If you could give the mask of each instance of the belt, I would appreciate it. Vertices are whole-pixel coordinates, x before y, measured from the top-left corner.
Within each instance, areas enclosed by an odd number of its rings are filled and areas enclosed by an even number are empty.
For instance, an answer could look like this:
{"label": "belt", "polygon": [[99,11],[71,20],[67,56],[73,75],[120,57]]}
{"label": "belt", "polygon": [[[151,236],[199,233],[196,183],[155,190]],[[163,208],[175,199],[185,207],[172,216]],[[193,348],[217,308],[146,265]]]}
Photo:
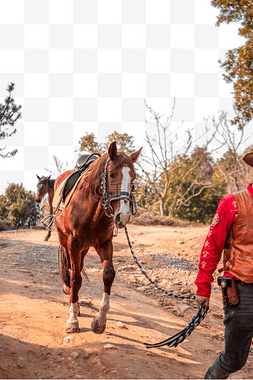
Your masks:
{"label": "belt", "polygon": [[240,280],[236,280],[236,282],[241,284],[242,285],[246,285],[253,286],[253,283],[247,283]]}

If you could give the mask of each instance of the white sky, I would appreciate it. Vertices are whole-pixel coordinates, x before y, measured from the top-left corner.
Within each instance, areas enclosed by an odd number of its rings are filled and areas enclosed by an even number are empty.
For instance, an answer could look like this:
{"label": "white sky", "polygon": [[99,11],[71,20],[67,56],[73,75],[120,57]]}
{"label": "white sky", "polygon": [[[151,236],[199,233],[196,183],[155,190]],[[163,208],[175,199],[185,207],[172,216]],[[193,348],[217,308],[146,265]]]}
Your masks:
{"label": "white sky", "polygon": [[[131,0],[97,0],[96,23],[92,18],[82,25],[78,19],[78,14],[73,13],[73,3],[66,0],[39,1],[35,4],[48,4],[48,20],[46,24],[42,8],[35,9],[32,0],[0,0],[0,32],[17,31],[7,41],[9,45],[2,41],[0,45],[0,103],[6,96],[5,88],[10,81],[16,82],[16,88],[13,94],[16,103],[22,105],[22,118],[17,124],[18,134],[1,142],[11,150],[17,147],[18,153],[14,158],[0,159],[0,194],[4,192],[9,182],[19,182],[20,177],[28,190],[36,191],[37,180],[35,174],[46,175],[46,168],[53,170],[53,154],[73,168],[78,154],[78,142],[85,132],[94,132],[99,142],[103,142],[106,136],[115,130],[133,135],[136,148],[145,145],[145,117],[149,116],[147,111],[141,119],[138,108],[133,109],[133,117],[129,111],[124,117],[124,100],[138,99],[141,107],[145,100],[153,109],[166,117],[170,115],[173,98],[176,98],[177,119],[172,121],[172,128],[177,128],[185,113],[184,129],[191,128],[195,137],[197,130],[203,128],[203,118],[218,114],[219,110],[223,109],[228,112],[229,117],[233,117],[231,87],[222,78],[222,71],[219,67],[218,59],[224,60],[224,53],[229,49],[239,46],[244,40],[238,36],[238,24],[215,26],[217,11],[210,4],[210,0],[151,0],[135,2]],[[98,41],[103,39],[103,27],[109,25],[117,27],[121,26],[121,37],[118,48],[99,46]],[[81,52],[87,52],[91,55],[97,53],[97,71],[92,71],[89,67],[80,74],[80,67],[74,66],[70,57]],[[92,113],[92,107],[97,103],[97,119],[84,120],[73,119],[73,101],[79,98],[85,99],[88,111]],[[36,71],[36,67],[25,68],[31,53],[39,54],[46,51],[49,55],[49,67],[47,71]],[[139,69],[141,62],[134,62],[133,72],[125,71],[124,65],[130,67],[131,63],[121,58],[131,50],[140,57],[145,56],[144,69]],[[57,145],[50,129],[52,122],[56,130],[61,124],[64,131],[65,141]],[[160,39],[166,35],[161,34],[156,38],[155,33],[168,26],[170,35],[169,47]],[[194,58],[192,71],[187,72],[186,66],[192,62],[181,62],[180,53],[184,58],[187,51]],[[55,41],[55,26],[62,26],[62,39]],[[67,46],[66,37],[66,26],[74,33]],[[194,16],[191,20],[179,7],[185,4],[189,7],[185,11]],[[219,85],[211,94],[212,75]],[[37,156],[44,154],[48,158],[36,165]],[[252,124],[245,129],[245,137],[252,134]],[[66,96],[60,93],[62,82],[65,84]],[[141,3],[144,8],[146,17],[142,23]],[[253,143],[252,136],[241,150]],[[167,79],[169,87],[168,97],[164,83]],[[218,37],[215,45],[211,43],[218,32]],[[136,13],[130,13],[132,4],[136,9]],[[191,98],[194,109],[192,113],[189,104]],[[185,100],[188,108],[186,113],[183,105]],[[54,44],[64,44],[62,50]],[[113,96],[105,96],[111,89]],[[23,41],[19,35],[19,31],[23,32]],[[105,45],[111,38],[105,38]],[[31,112],[36,112],[37,120]],[[67,94],[68,86],[71,96]],[[202,96],[206,87],[207,93]],[[112,78],[118,81],[113,83]],[[38,17],[42,20],[39,24]]]}

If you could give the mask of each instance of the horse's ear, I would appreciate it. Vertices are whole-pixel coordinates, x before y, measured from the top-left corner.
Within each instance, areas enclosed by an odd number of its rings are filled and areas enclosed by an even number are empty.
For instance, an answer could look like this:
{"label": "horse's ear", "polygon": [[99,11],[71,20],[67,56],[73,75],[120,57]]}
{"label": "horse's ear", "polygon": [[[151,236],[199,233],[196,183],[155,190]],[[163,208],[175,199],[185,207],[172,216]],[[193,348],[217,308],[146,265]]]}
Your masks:
{"label": "horse's ear", "polygon": [[108,154],[110,158],[112,161],[115,160],[117,154],[117,150],[116,141],[114,141],[114,142],[110,144],[108,151]]}
{"label": "horse's ear", "polygon": [[132,163],[135,163],[137,160],[141,152],[142,148],[142,146],[140,149],[135,152],[131,154],[130,153],[130,157],[132,161]]}
{"label": "horse's ear", "polygon": [[47,176],[47,180],[49,180],[51,176],[51,174],[48,178]]}
{"label": "horse's ear", "polygon": [[36,173],[37,178],[40,179],[40,178]]}

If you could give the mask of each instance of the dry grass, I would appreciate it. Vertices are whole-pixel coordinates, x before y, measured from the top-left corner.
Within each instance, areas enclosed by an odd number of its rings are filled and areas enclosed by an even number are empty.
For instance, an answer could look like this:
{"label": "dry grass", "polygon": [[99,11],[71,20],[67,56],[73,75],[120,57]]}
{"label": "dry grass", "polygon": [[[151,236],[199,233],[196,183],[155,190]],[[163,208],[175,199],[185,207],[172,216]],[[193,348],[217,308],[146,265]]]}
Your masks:
{"label": "dry grass", "polygon": [[131,218],[130,222],[133,224],[138,225],[154,225],[175,226],[188,226],[192,224],[192,223],[178,219],[166,217],[162,217],[158,215],[154,215],[150,213],[146,212],[142,212]]}

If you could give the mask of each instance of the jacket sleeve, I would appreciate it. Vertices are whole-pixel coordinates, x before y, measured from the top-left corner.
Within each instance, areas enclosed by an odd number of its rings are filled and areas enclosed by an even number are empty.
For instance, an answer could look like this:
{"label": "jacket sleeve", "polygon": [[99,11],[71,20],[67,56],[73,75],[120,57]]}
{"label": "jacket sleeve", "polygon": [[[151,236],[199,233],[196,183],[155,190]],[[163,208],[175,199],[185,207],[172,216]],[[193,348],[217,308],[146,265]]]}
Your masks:
{"label": "jacket sleeve", "polygon": [[211,283],[214,281],[213,274],[216,269],[221,257],[221,255],[225,245],[227,237],[230,231],[232,224],[237,217],[238,211],[238,207],[236,202],[234,196],[231,194],[221,200],[218,206],[218,208],[215,214],[208,233],[201,251],[199,265],[199,269],[195,283],[198,287],[197,291],[197,295],[206,297],[210,297],[211,291]]}

